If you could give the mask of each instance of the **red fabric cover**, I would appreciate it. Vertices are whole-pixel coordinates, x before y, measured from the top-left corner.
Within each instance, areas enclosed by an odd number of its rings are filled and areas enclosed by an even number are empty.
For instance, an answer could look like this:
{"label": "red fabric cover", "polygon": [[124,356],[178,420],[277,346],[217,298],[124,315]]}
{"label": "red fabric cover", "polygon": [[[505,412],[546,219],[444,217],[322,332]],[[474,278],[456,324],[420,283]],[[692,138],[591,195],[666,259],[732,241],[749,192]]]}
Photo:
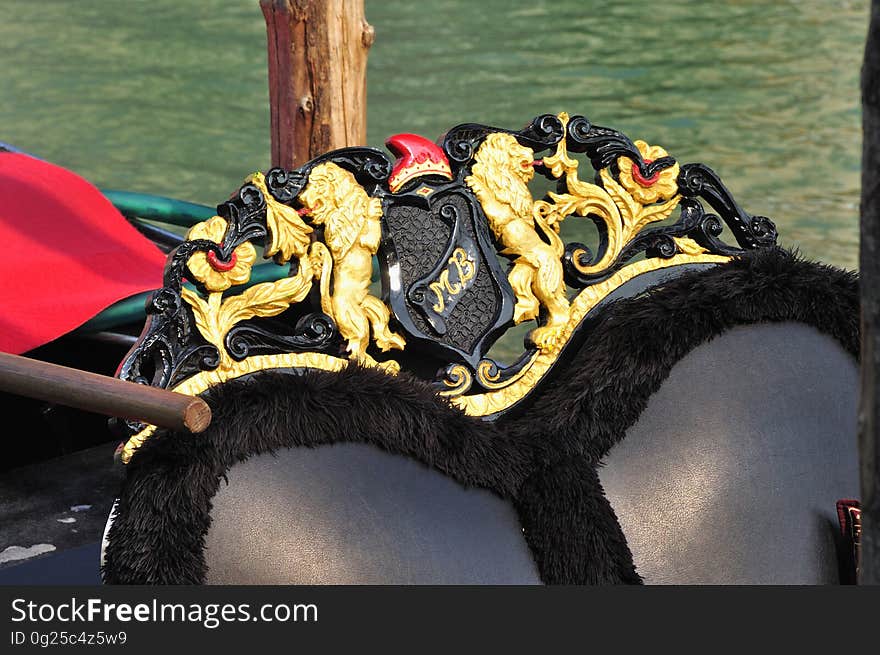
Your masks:
{"label": "red fabric cover", "polygon": [[113,303],[128,296],[161,286],[165,255],[129,223],[95,187],[70,171],[26,155],[0,152],[0,327],[0,351],[18,354],[48,342],[77,327]]}

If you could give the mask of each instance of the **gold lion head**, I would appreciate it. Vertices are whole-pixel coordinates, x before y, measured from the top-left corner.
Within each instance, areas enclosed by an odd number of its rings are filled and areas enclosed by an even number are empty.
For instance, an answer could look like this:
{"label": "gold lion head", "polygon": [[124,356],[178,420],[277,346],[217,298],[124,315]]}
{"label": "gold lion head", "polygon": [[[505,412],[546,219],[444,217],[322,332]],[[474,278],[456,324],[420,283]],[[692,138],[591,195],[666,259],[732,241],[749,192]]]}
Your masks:
{"label": "gold lion head", "polygon": [[325,223],[335,210],[348,210],[351,215],[363,215],[371,219],[378,219],[382,214],[380,200],[369,196],[365,190],[358,184],[353,174],[330,161],[316,166],[309,175],[307,186],[298,198],[309,211],[313,223],[319,225]]}
{"label": "gold lion head", "polygon": [[[490,225],[494,228],[505,223],[510,213],[523,219],[530,220],[533,201],[528,185],[534,176],[534,151],[520,144],[512,135],[498,132],[490,134],[477,150],[471,176],[466,177],[466,182],[475,192],[490,220]],[[492,208],[492,202],[497,203],[508,209]]]}
{"label": "gold lion head", "polygon": [[534,176],[534,153],[532,149],[522,145],[511,134],[500,132],[489,135],[479,149],[477,159],[487,164],[490,169],[498,171],[504,171],[516,177],[524,183],[530,182]]}

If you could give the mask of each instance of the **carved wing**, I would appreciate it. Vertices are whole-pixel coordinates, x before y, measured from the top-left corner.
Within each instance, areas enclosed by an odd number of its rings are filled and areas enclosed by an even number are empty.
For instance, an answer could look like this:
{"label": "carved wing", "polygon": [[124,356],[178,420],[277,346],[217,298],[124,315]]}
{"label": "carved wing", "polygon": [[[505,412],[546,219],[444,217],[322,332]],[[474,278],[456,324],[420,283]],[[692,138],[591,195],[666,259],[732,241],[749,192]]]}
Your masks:
{"label": "carved wing", "polygon": [[277,255],[280,262],[285,262],[294,257],[303,257],[309,245],[312,228],[304,223],[296,210],[280,203],[275,202],[267,203],[267,224],[271,237],[270,243],[266,249],[266,256]]}
{"label": "carved wing", "polygon": [[527,186],[507,171],[503,171],[497,181],[489,178],[487,184],[493,194],[498,201],[508,206],[516,216],[532,224],[532,208],[534,200]]}
{"label": "carved wing", "polygon": [[289,261],[293,257],[303,257],[310,243],[310,236],[313,230],[301,218],[297,210],[275,200],[266,188],[265,179],[262,173],[256,172],[247,179],[260,189],[266,202],[266,221],[270,239],[265,252],[266,256],[274,256],[282,263]]}
{"label": "carved wing", "polygon": [[356,242],[367,220],[365,216],[357,215],[348,208],[336,208],[328,213],[325,219],[325,242],[333,254],[335,260],[340,260],[345,256]]}

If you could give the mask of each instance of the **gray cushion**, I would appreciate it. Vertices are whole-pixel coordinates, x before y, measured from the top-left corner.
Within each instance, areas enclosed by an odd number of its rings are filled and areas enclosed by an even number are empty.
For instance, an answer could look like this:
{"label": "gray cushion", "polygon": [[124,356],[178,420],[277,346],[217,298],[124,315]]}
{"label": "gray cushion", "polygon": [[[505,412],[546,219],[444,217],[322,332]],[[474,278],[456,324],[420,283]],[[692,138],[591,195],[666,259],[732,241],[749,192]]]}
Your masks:
{"label": "gray cushion", "polygon": [[859,485],[856,431],[858,364],[831,339],[804,325],[788,323],[739,327],[694,350],[677,364],[625,439],[613,449],[599,475],[632,549],[636,566],[647,583],[771,583],[810,584],[839,582],[834,540],[837,527],[835,504],[838,499],[858,496]]}
{"label": "gray cushion", "polygon": [[222,482],[211,511],[212,524],[207,537],[208,584],[541,584],[512,506],[486,490],[465,488],[449,478],[410,459],[385,452],[366,444],[343,443],[313,448],[297,448],[255,457],[230,469],[228,486]]}

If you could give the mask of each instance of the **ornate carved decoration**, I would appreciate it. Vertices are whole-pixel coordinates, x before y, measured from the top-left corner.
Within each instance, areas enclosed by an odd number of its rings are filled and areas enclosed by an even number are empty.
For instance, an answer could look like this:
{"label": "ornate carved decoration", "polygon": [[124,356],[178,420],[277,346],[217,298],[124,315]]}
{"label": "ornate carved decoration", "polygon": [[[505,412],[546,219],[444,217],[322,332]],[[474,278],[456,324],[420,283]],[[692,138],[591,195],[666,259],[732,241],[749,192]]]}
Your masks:
{"label": "ornate carved decoration", "polygon": [[403,349],[406,343],[403,337],[389,330],[390,311],[382,301],[368,292],[372,270],[372,256],[377,252],[381,239],[382,204],[380,199],[369,196],[350,173],[332,162],[326,162],[315,167],[309,175],[307,186],[299,197],[314,225],[324,227],[324,243],[317,241],[312,245],[309,255],[315,271],[315,277],[320,280],[321,309],[336,325],[341,335],[347,342],[349,357],[370,365],[378,365],[390,372],[399,371],[399,365],[392,360],[380,364],[367,353],[371,332],[375,343],[380,350]]}
{"label": "ornate carved decoration", "polygon": [[562,257],[565,248],[558,234],[558,223],[565,217],[550,209],[547,203],[536,204],[527,185],[534,176],[534,151],[522,145],[510,134],[498,132],[488,135],[475,153],[471,174],[465,180],[478,198],[494,235],[503,248],[501,254],[514,258],[508,278],[517,300],[513,319],[516,324],[537,318],[541,307],[547,310],[547,323],[531,332],[532,341],[541,350],[552,349],[570,314],[563,275]]}
{"label": "ornate carved decoration", "polygon": [[[502,414],[528,397],[556,365],[564,365],[564,352],[591,311],[619,286],[646,272],[687,264],[720,264],[744,249],[774,246],[777,232],[769,219],[744,212],[711,169],[699,164],[680,165],[664,150],[566,113],[538,116],[520,132],[467,123],[447,132],[440,147],[416,135],[397,135],[387,141],[398,162],[371,148],[349,148],[328,153],[293,171],[278,169],[252,175],[231,200],[218,206],[218,215],[198,225],[170,255],[163,286],[151,297],[145,331],[120,368],[119,377],[195,395],[231,379],[272,368],[338,370],[353,361],[394,373],[403,368],[436,382],[438,393],[468,414],[490,418]],[[486,356],[491,345],[509,326],[534,321],[521,356],[507,367]],[[288,278],[246,287],[260,247],[264,256],[291,267]],[[587,218],[598,227],[598,244],[564,243],[559,228],[570,217]],[[155,428],[127,423],[126,462]],[[536,200],[528,186],[536,174],[556,182],[556,190]],[[581,181],[577,154],[584,154],[595,172],[594,182]],[[374,257],[378,257],[382,286],[381,298],[371,288]],[[726,223],[740,247],[730,246],[719,239]],[[511,263],[505,273],[499,255]]]}

